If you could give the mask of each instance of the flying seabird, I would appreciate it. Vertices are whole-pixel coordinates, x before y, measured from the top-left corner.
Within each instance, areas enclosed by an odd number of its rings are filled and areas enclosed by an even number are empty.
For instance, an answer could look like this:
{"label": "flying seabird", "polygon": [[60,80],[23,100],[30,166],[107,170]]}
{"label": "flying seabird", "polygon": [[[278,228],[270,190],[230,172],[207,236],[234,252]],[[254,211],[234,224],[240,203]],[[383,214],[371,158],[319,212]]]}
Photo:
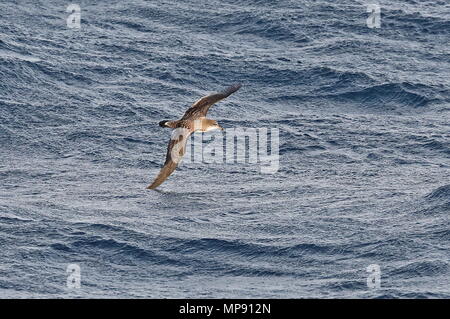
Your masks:
{"label": "flying seabird", "polygon": [[222,92],[206,96],[201,98],[197,101],[188,109],[180,120],[174,121],[165,120],[158,123],[162,127],[167,127],[173,129],[171,138],[168,145],[165,163],[153,182],[147,189],[154,189],[163,183],[172,173],[176,168],[182,157],[185,153],[185,148],[188,137],[195,131],[205,132],[217,129],[224,130],[216,121],[205,117],[210,107],[217,102],[225,98],[240,89],[241,84],[237,84],[229,87]]}

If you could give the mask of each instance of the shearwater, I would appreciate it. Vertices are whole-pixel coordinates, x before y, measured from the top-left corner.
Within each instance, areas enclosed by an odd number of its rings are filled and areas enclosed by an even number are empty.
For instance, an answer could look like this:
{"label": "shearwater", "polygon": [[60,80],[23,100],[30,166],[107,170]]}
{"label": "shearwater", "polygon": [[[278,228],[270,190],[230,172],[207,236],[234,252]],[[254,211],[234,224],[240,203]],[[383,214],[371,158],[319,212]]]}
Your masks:
{"label": "shearwater", "polygon": [[151,189],[155,189],[160,185],[171,175],[178,165],[186,150],[185,148],[187,139],[191,134],[198,131],[203,132],[219,129],[224,130],[216,121],[205,117],[210,107],[217,102],[227,97],[241,88],[241,84],[235,84],[221,92],[209,95],[201,98],[197,101],[188,109],[180,120],[172,121],[166,120],[159,122],[160,126],[174,129],[168,145],[165,163],[159,173],[151,184],[146,188]]}

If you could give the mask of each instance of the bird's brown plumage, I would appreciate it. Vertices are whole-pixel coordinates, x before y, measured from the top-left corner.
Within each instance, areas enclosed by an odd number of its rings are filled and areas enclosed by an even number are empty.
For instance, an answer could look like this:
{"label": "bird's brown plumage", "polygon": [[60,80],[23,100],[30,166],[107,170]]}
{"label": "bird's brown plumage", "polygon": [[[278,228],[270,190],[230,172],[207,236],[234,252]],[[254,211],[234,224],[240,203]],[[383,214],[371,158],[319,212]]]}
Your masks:
{"label": "bird's brown plumage", "polygon": [[148,189],[154,189],[163,183],[172,173],[176,168],[184,155],[186,150],[185,148],[186,144],[188,138],[192,132],[190,129],[178,128],[173,131],[173,132],[167,148],[166,159],[164,165],[155,179],[152,184],[148,186]]}
{"label": "bird's brown plumage", "polygon": [[[192,133],[196,131],[206,131],[212,126],[220,128],[215,120],[207,119],[205,117],[210,107],[215,103],[227,97],[238,90],[242,86],[238,84],[229,87],[222,92],[203,97],[194,103],[185,113],[181,120],[168,122],[171,125],[166,127],[174,128],[172,136],[167,149],[166,158],[164,165],[155,179],[147,188],[150,189],[154,189],[160,185],[173,173],[184,154],[187,140]],[[159,123],[167,123],[165,120]]]}
{"label": "bird's brown plumage", "polygon": [[205,117],[210,107],[217,102],[227,97],[238,90],[241,86],[241,84],[237,84],[227,88],[227,89],[222,92],[203,97],[197,101],[187,110],[181,120],[193,120],[201,117]]}

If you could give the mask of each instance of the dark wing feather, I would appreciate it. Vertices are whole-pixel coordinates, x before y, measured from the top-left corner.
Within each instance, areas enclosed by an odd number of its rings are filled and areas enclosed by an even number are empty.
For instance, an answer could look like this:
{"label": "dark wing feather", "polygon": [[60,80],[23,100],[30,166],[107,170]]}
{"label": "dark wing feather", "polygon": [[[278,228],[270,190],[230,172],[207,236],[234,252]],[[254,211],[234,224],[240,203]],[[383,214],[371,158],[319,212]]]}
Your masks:
{"label": "dark wing feather", "polygon": [[174,130],[170,141],[167,150],[166,159],[164,165],[157,176],[152,183],[152,184],[147,187],[147,189],[154,189],[163,183],[173,172],[177,168],[178,164],[181,160],[185,153],[186,149],[186,143],[188,138],[192,132],[189,130],[184,128],[180,128]]}
{"label": "dark wing feather", "polygon": [[241,88],[241,84],[238,84],[231,86],[222,92],[203,97],[194,103],[186,112],[182,118],[183,121],[189,119],[191,120],[206,116],[209,109],[213,104],[227,97]]}

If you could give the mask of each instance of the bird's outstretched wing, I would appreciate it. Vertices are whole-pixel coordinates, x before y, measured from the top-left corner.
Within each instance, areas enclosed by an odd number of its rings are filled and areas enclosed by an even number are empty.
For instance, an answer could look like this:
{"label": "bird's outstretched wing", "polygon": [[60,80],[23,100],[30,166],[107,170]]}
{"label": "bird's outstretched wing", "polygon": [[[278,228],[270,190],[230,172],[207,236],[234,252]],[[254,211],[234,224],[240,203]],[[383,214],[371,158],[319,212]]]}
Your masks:
{"label": "bird's outstretched wing", "polygon": [[164,165],[157,176],[152,183],[152,184],[147,187],[147,189],[154,189],[160,185],[171,175],[178,165],[185,153],[186,149],[186,143],[188,138],[192,132],[191,130],[184,128],[178,128],[173,131],[171,139],[169,142],[167,150],[166,159]]}
{"label": "bird's outstretched wing", "polygon": [[241,88],[242,84],[236,84],[229,87],[225,90],[223,92],[217,93],[207,96],[201,98],[192,105],[186,112],[182,118],[182,120],[186,120],[190,119],[193,120],[206,115],[210,107],[215,103],[227,97]]}

